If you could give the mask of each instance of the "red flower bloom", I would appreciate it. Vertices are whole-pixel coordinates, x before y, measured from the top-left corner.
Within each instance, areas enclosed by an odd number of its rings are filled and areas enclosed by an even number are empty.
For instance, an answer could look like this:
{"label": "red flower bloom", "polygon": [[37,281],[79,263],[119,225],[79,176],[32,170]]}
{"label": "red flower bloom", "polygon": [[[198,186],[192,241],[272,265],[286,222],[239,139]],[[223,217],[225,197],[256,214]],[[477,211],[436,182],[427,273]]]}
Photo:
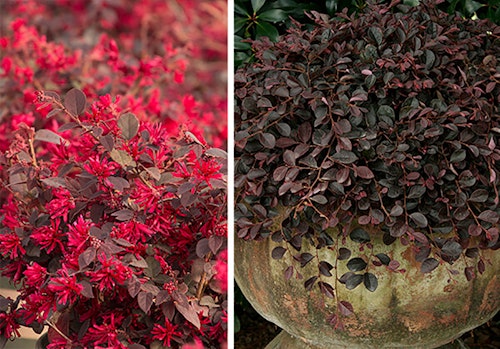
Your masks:
{"label": "red flower bloom", "polygon": [[108,258],[104,253],[98,256],[98,259],[101,265],[99,269],[95,271],[90,271],[86,272],[92,282],[99,282],[99,290],[112,290],[117,284],[122,285],[126,280],[130,278],[132,274],[132,270],[124,265],[118,260],[112,256]]}
{"label": "red flower bloom", "polygon": [[89,158],[88,163],[84,164],[84,169],[89,173],[96,176],[101,180],[107,179],[107,178],[115,173],[119,167],[119,165],[113,162],[109,162],[106,158],[101,159],[96,156],[92,156],[94,157]]}
{"label": "red flower bloom", "polygon": [[86,340],[94,345],[100,345],[100,344],[117,349],[125,349],[126,347],[121,343],[118,332],[119,332],[119,325],[116,323],[124,321],[120,315],[115,320],[115,315],[116,314],[112,313],[106,316],[101,325],[95,324],[88,330]]}
{"label": "red flower bloom", "polygon": [[77,279],[75,275],[69,275],[67,270],[63,268],[63,269],[58,270],[58,274],[62,277],[55,277],[51,279],[51,283],[48,285],[48,289],[53,292],[57,295],[59,304],[65,304],[69,301],[70,303],[74,303],[79,295],[83,289],[82,285],[77,283]]}
{"label": "red flower bloom", "polygon": [[71,194],[67,189],[61,188],[55,188],[53,191],[54,198],[46,205],[46,209],[50,214],[52,218],[62,217],[65,222],[69,221],[68,220],[68,212],[75,208],[75,203],[73,198]]}
{"label": "red flower bloom", "polygon": [[19,330],[20,326],[17,322],[16,319],[16,313],[0,313],[0,335],[7,338],[11,338],[14,334],[15,335],[20,338],[20,334]]}
{"label": "red flower bloom", "polygon": [[90,228],[93,224],[86,220],[80,215],[75,222],[70,226],[67,234],[68,238],[68,245],[75,248],[78,251],[84,248],[90,236],[89,233]]}
{"label": "red flower bloom", "polygon": [[64,233],[59,228],[60,223],[60,219],[55,219],[51,221],[51,226],[43,226],[39,228],[34,229],[31,237],[39,246],[47,251],[47,253],[51,253],[53,251],[58,247],[63,253],[65,250],[63,242]]}
{"label": "red flower bloom", "polygon": [[47,275],[47,270],[43,267],[38,264],[39,263],[34,262],[33,264],[27,267],[23,274],[26,276],[25,281],[27,286],[38,288],[40,288],[45,280]]}
{"label": "red flower bloom", "polygon": [[14,259],[20,256],[25,254],[25,250],[21,244],[21,240],[15,232],[10,232],[12,233],[4,234],[0,235],[0,254],[5,257],[8,256],[12,259]]}
{"label": "red flower bloom", "polygon": [[152,331],[153,339],[157,340],[162,341],[163,346],[171,347],[171,340],[177,337],[182,335],[181,332],[177,331],[176,330],[178,326],[173,324],[166,318],[164,327],[159,324],[155,324]]}
{"label": "red flower bloom", "polygon": [[38,290],[34,291],[31,289],[25,298],[25,302],[24,309],[20,310],[22,317],[28,325],[34,322],[43,323],[48,317],[51,312],[55,310],[55,301],[56,295],[49,292],[51,294],[48,294],[46,289],[42,290]]}

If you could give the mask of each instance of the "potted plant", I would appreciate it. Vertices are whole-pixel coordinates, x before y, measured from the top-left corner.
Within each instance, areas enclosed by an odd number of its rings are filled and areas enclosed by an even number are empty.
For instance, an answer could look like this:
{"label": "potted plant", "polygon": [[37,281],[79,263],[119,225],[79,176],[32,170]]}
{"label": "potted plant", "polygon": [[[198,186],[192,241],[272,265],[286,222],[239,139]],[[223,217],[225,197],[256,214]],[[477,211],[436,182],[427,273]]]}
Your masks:
{"label": "potted plant", "polygon": [[209,347],[219,346],[225,335],[226,311],[224,281],[224,267],[227,260],[226,251],[224,151],[211,147],[186,129],[175,135],[163,125],[138,120],[134,114],[128,112],[115,116],[117,105],[113,103],[102,109],[98,101],[92,104],[92,112],[86,113],[86,97],[80,90],[71,89],[62,100],[55,92],[39,92],[39,107],[49,105],[68,120],[58,130],[38,129],[20,123],[8,151],[0,157],[2,188],[0,235],[0,266],[2,273],[18,286],[19,295],[16,300],[0,297],[0,331],[2,348],[8,338],[15,336],[20,325],[28,326],[39,332],[47,325],[46,348],[112,347],[117,348],[180,348],[183,343],[198,341]]}
{"label": "potted plant", "polygon": [[483,20],[473,21],[446,14],[427,1],[414,8],[393,0],[390,4],[370,4],[359,14],[338,13],[336,20],[312,11],[310,15],[317,25],[311,30],[303,30],[299,22],[275,43],[265,39],[252,43],[256,60],[235,73],[235,170],[236,202],[235,277],[240,288],[259,313],[285,330],[268,348],[434,348],[487,321],[500,309],[499,248],[500,116],[500,27]]}

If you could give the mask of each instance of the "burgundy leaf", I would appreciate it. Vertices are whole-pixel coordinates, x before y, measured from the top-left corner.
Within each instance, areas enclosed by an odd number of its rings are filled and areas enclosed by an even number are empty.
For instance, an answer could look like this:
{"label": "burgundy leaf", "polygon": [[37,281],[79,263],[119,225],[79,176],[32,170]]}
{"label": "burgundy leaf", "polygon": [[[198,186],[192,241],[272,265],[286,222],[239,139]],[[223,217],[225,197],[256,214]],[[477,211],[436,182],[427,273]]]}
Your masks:
{"label": "burgundy leaf", "polygon": [[327,297],[333,299],[335,298],[335,292],[333,287],[329,284],[325,282],[320,281],[319,280],[318,285],[322,293]]}
{"label": "burgundy leaf", "polygon": [[435,258],[426,258],[422,263],[421,268],[421,272],[424,273],[429,273],[431,272],[438,267],[439,263]]}
{"label": "burgundy leaf", "polygon": [[92,286],[90,282],[86,280],[83,280],[78,283],[83,286],[81,293],[84,297],[91,299],[95,297],[94,296]]}
{"label": "burgundy leaf", "polygon": [[132,113],[128,112],[119,117],[117,124],[120,129],[122,133],[122,135],[125,140],[129,140],[133,138],[137,133],[139,128],[139,122],[138,118]]}
{"label": "burgundy leaf", "polygon": [[361,178],[366,179],[370,179],[374,178],[374,174],[373,173],[368,167],[364,166],[359,166],[355,168],[355,173]]}
{"label": "burgundy leaf", "polygon": [[328,277],[332,275],[330,271],[331,270],[333,269],[333,266],[329,263],[325,261],[321,261],[318,266],[319,266],[319,270],[321,274]]}
{"label": "burgundy leaf", "polygon": [[294,266],[288,266],[285,270],[284,275],[286,280],[290,280],[293,275],[294,268],[292,267]]}
{"label": "burgundy leaf", "polygon": [[92,246],[90,246],[78,256],[78,258],[79,266],[80,270],[85,268],[95,261],[96,259],[96,248]]}
{"label": "burgundy leaf", "polygon": [[64,102],[63,103],[66,108],[73,116],[77,116],[83,113],[85,109],[86,105],[86,97],[84,93],[79,89],[73,88],[67,92],[64,98]]}
{"label": "burgundy leaf", "polygon": [[351,255],[351,251],[348,249],[344,247],[340,247],[338,251],[338,257],[336,257],[340,260],[344,260],[349,259]]}
{"label": "burgundy leaf", "polygon": [[136,297],[138,294],[141,288],[141,284],[139,280],[137,278],[133,278],[128,281],[127,289],[131,297]]}
{"label": "burgundy leaf", "polygon": [[468,266],[470,267],[466,267],[465,270],[464,270],[467,281],[470,281],[476,278],[475,271],[474,272],[474,267]]}
{"label": "burgundy leaf", "polygon": [[481,258],[478,262],[477,266],[479,274],[483,274],[485,270],[485,264],[483,260]]}
{"label": "burgundy leaf", "polygon": [[497,212],[490,210],[485,210],[479,214],[478,218],[482,220],[490,223],[495,224],[497,223],[499,219],[499,215]]}
{"label": "burgundy leaf", "polygon": [[39,141],[43,141],[59,145],[60,143],[61,145],[62,138],[61,136],[57,134],[52,131],[45,129],[41,129],[37,131],[36,131],[34,139]]}
{"label": "burgundy leaf", "polygon": [[198,314],[191,304],[188,302],[187,298],[183,295],[180,297],[175,297],[178,298],[174,302],[175,308],[182,314],[184,318],[192,324],[198,329],[202,328],[201,327],[200,318],[199,320]]}
{"label": "burgundy leaf", "polygon": [[269,133],[261,133],[263,134],[259,134],[259,140],[260,142],[265,148],[272,149],[276,146],[276,139],[273,134]]}
{"label": "burgundy leaf", "polygon": [[286,249],[280,246],[276,246],[272,251],[272,258],[275,259],[281,259],[286,252]]}
{"label": "burgundy leaf", "polygon": [[391,260],[388,265],[388,268],[393,271],[395,271],[399,268],[400,264],[397,260]]}
{"label": "burgundy leaf", "polygon": [[45,178],[41,180],[43,183],[49,186],[56,188],[61,188],[59,187],[66,188],[67,188],[67,183],[65,179],[64,178],[56,177],[53,177],[49,178]]}
{"label": "burgundy leaf", "polygon": [[283,180],[288,170],[288,167],[286,166],[280,166],[275,169],[273,173],[273,177],[274,181],[279,182]]}
{"label": "burgundy leaf", "polygon": [[413,212],[415,213],[410,214],[410,218],[418,227],[423,228],[427,227],[428,223],[427,219],[422,213],[418,212]]}
{"label": "burgundy leaf", "polygon": [[317,276],[312,276],[314,277],[311,277],[305,281],[304,286],[306,291],[310,291],[314,285],[318,278]]}
{"label": "burgundy leaf", "polygon": [[349,316],[353,314],[354,310],[352,304],[346,301],[340,301],[338,304],[338,308],[341,314],[345,316]]}
{"label": "burgundy leaf", "polygon": [[110,152],[113,150],[114,146],[114,139],[112,135],[113,134],[107,134],[107,135],[99,137],[99,141],[106,151]]}
{"label": "burgundy leaf", "polygon": [[363,282],[364,278],[364,276],[359,274],[351,274],[347,279],[345,282],[345,285],[348,290],[351,290],[355,288]]}
{"label": "burgundy leaf", "polygon": [[137,296],[138,306],[139,304],[140,309],[144,311],[147,315],[153,303],[153,298],[154,298],[152,293],[144,291],[140,291]]}
{"label": "burgundy leaf", "polygon": [[363,281],[365,286],[368,291],[373,292],[377,289],[378,285],[378,281],[377,277],[373,274],[368,272],[364,274],[364,278]]}

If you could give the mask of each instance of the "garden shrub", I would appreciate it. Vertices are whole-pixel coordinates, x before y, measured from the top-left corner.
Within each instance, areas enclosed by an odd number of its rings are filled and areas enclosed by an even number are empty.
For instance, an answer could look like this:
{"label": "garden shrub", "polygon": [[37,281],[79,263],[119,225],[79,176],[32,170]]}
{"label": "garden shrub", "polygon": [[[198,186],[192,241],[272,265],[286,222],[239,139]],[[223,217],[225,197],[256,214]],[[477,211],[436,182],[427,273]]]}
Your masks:
{"label": "garden shrub", "polygon": [[200,4],[196,1],[61,1],[52,2],[14,1],[2,4],[0,54],[0,273],[12,281],[20,293],[18,299],[0,298],[0,348],[9,338],[19,336],[18,326],[28,326],[39,332],[48,325],[49,348],[113,347],[137,349],[158,346],[178,348],[220,348],[226,346],[227,308],[226,148],[226,49],[225,0]]}

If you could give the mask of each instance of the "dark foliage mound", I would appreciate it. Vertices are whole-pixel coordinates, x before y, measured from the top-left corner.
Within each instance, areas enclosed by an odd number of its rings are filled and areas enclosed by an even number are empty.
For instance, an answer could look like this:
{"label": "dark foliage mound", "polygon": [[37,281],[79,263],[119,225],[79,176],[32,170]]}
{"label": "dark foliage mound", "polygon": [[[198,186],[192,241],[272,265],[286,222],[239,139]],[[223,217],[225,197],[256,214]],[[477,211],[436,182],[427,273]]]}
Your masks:
{"label": "dark foliage mound", "polygon": [[[415,251],[423,273],[430,272],[442,261],[452,263],[462,256],[473,257],[481,254],[481,250],[498,248],[500,160],[500,27],[483,20],[472,21],[442,12],[429,2],[410,8],[395,1],[390,4],[370,5],[359,15],[338,14],[339,20],[331,20],[325,15],[314,12],[309,16],[317,23],[313,30],[303,30],[298,22],[276,44],[264,38],[253,45],[257,61],[238,70],[235,76],[236,213],[238,238],[256,240],[270,237],[300,251],[303,239],[307,238],[318,248],[328,247],[334,242],[325,229],[335,226],[342,235],[363,244],[370,243],[374,226],[383,229],[385,244],[400,240]],[[486,263],[479,257],[477,264],[463,271],[469,280],[483,271]],[[303,266],[313,259],[308,253],[294,258]],[[278,228],[273,222],[276,215],[288,216]],[[278,248],[272,256],[279,259],[288,249]],[[381,264],[391,263],[385,256],[379,256]]]}

